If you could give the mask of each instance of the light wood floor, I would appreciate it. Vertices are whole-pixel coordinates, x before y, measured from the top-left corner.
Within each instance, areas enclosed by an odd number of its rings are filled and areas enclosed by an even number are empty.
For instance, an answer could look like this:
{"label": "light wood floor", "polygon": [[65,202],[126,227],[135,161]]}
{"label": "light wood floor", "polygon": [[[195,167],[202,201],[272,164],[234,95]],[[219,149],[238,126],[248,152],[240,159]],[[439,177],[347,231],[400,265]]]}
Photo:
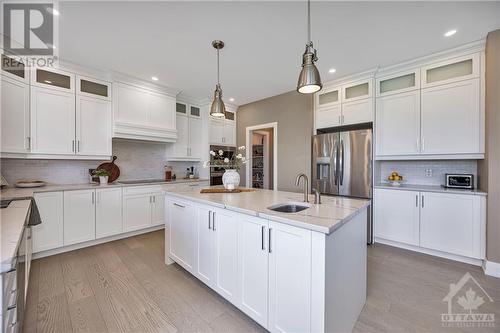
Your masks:
{"label": "light wood floor", "polygon": [[[33,261],[24,326],[24,332],[223,332],[264,332],[262,328],[203,284],[175,264],[168,267],[164,265],[164,235],[162,231],[151,233]],[[497,318],[497,328],[468,329],[472,332],[500,332],[500,279],[486,277],[479,268],[380,245],[369,246],[368,277],[368,295],[367,302],[355,328],[355,332],[460,332],[468,330],[453,328],[445,329],[441,327],[440,316],[448,310],[442,299],[447,294],[450,283],[458,281],[465,272],[470,272],[497,303],[485,304],[481,309],[484,313],[494,312]]]}

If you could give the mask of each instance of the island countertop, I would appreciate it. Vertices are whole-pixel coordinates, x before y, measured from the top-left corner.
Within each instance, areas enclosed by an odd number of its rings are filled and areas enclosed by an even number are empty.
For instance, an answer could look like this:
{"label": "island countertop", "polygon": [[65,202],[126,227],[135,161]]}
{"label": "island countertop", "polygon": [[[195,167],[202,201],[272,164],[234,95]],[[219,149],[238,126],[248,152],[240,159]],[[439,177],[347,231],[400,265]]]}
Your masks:
{"label": "island countertop", "polygon": [[1,238],[0,244],[1,249],[0,256],[0,273],[4,273],[12,268],[12,263],[16,257],[17,248],[20,242],[26,220],[28,216],[30,208],[30,200],[21,200],[17,201],[12,201],[7,208],[2,208],[0,212],[1,216],[0,220]]}
{"label": "island countertop", "polygon": [[331,233],[350,220],[370,205],[370,200],[364,199],[359,199],[336,196],[322,196],[322,204],[313,204],[314,200],[314,196],[309,194],[309,208],[297,213],[282,213],[274,211],[268,209],[268,207],[278,204],[292,202],[301,204],[303,199],[303,194],[299,193],[257,189],[251,192],[231,193],[200,193],[199,189],[191,190],[175,190],[167,193],[167,196],[171,196],[212,206],[287,224],[327,234]]}

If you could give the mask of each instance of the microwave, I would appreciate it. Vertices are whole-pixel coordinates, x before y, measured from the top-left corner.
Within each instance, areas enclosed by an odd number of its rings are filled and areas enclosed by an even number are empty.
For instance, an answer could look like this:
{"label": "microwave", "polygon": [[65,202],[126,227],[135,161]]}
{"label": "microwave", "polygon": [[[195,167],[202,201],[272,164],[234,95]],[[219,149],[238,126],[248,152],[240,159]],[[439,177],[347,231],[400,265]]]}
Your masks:
{"label": "microwave", "polygon": [[471,174],[447,174],[446,173],[445,178],[446,176],[445,187],[450,188],[471,189],[475,188],[474,187],[474,176]]}

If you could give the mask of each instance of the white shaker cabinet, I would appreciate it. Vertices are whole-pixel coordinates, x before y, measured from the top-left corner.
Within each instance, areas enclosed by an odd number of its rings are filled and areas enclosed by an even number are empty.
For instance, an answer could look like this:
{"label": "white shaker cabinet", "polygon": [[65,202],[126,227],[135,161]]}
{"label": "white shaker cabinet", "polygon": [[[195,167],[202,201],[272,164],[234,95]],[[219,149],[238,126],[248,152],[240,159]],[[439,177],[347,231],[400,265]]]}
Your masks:
{"label": "white shaker cabinet", "polygon": [[202,281],[210,287],[214,288],[215,284],[215,234],[212,221],[213,217],[213,212],[209,206],[198,206],[196,209],[196,229],[197,227],[196,236],[197,234],[196,243],[196,264],[195,275]]}
{"label": "white shaker cabinet", "polygon": [[201,159],[202,151],[202,124],[201,109],[198,107],[178,102],[176,106],[177,140],[176,142],[168,146],[167,147],[167,152],[168,160],[173,161],[179,160],[182,161],[195,161]]}
{"label": "white shaker cabinet", "polygon": [[268,329],[272,332],[308,332],[311,328],[311,268],[311,231],[269,221],[269,240],[268,244],[269,260],[269,325]]}
{"label": "white shaker cabinet", "polygon": [[42,223],[32,228],[33,232],[33,251],[34,253],[61,247],[63,246],[64,229],[63,225],[64,215],[63,216],[64,207],[63,192],[47,192],[43,193],[35,193],[34,196],[35,201],[36,201]]}
{"label": "white shaker cabinet", "polygon": [[367,98],[369,99],[365,99],[342,104],[342,125],[348,125],[364,123],[373,122],[373,116],[374,102],[372,98]]}
{"label": "white shaker cabinet", "polygon": [[269,289],[268,280],[269,272],[268,233],[268,221],[263,219],[244,215],[240,217],[239,224],[240,231],[239,238],[239,268],[241,295],[240,309],[263,327],[267,327],[268,321],[268,301]]}
{"label": "white shaker cabinet", "polygon": [[235,114],[232,112],[226,112],[226,119],[218,119],[213,117],[209,117],[209,138],[210,144],[219,145],[236,146],[236,127]]}
{"label": "white shaker cabinet", "polygon": [[480,203],[477,196],[421,192],[421,223],[420,246],[427,248],[437,250],[473,258],[482,258],[481,243],[484,231],[481,225],[481,220]]}
{"label": "white shaker cabinet", "polygon": [[76,151],[77,155],[110,156],[112,153],[112,126],[111,89],[111,83],[77,75],[76,80]]}
{"label": "white shaker cabinet", "polygon": [[419,245],[419,192],[412,191],[396,190],[374,189],[374,221],[377,221],[374,225],[374,233],[375,237],[379,237],[385,239],[413,245]]}
{"label": "white shaker cabinet", "polygon": [[123,200],[123,231],[131,231],[145,228],[151,225],[151,204],[152,202],[151,195],[147,193],[133,194],[129,195],[124,193]]}
{"label": "white shaker cabinet", "polygon": [[112,140],[111,135],[112,125],[111,121],[112,117],[111,102],[106,100],[77,95],[76,100],[76,136],[77,142],[76,153],[80,155],[109,156],[112,154]]}
{"label": "white shaker cabinet", "polygon": [[96,235],[95,228],[95,199],[95,190],[91,189],[92,190],[86,190],[64,191],[64,244],[65,246],[95,239]]}
{"label": "white shaker cabinet", "polygon": [[195,209],[192,204],[181,200],[173,200],[171,199],[167,201],[168,209],[167,209],[170,228],[169,233],[170,243],[169,256],[173,259],[189,272],[195,275],[196,237]]}
{"label": "white shaker cabinet", "polygon": [[376,156],[397,155],[414,155],[419,154],[420,150],[420,90],[415,90],[407,92],[378,97],[376,101],[376,121],[375,125],[376,139]]}
{"label": "white shaker cabinet", "polygon": [[433,154],[472,154],[481,152],[480,131],[481,112],[480,109],[480,84],[479,79],[472,79],[433,87],[422,89],[421,96],[421,153],[426,155]]}
{"label": "white shaker cabinet", "polygon": [[96,219],[96,238],[102,238],[122,233],[123,229],[122,218],[122,188],[109,188],[107,189],[96,189],[96,213],[95,211]]}
{"label": "white shaker cabinet", "polygon": [[66,92],[59,90],[48,88],[31,86],[31,124],[32,152],[42,154],[64,154],[71,155],[75,154],[75,97],[74,92]]}
{"label": "white shaker cabinet", "polygon": [[237,304],[239,300],[238,277],[238,224],[235,220],[234,215],[222,209],[213,209],[212,228],[215,233],[215,258],[216,263],[215,268],[215,289],[224,297],[234,304]]}
{"label": "white shaker cabinet", "polygon": [[220,119],[217,119],[210,117],[209,122],[209,136],[210,144],[223,144],[224,130],[224,121]]}
{"label": "white shaker cabinet", "polygon": [[0,117],[1,131],[0,152],[5,153],[27,153],[30,149],[30,101],[29,99],[30,89],[28,84],[21,80],[17,80],[7,76],[2,71],[1,80],[1,100]]}
{"label": "white shaker cabinet", "polygon": [[165,222],[165,195],[162,193],[153,193],[152,195],[151,212],[151,224],[152,226],[163,225]]}

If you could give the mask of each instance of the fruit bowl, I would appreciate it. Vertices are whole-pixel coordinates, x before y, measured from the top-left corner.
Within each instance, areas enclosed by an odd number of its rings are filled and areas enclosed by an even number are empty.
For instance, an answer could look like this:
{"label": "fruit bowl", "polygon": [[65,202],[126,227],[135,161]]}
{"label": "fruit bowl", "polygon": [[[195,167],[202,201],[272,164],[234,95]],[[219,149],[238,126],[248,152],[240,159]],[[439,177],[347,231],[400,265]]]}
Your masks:
{"label": "fruit bowl", "polygon": [[403,180],[388,180],[389,185],[392,186],[401,186],[403,182]]}

